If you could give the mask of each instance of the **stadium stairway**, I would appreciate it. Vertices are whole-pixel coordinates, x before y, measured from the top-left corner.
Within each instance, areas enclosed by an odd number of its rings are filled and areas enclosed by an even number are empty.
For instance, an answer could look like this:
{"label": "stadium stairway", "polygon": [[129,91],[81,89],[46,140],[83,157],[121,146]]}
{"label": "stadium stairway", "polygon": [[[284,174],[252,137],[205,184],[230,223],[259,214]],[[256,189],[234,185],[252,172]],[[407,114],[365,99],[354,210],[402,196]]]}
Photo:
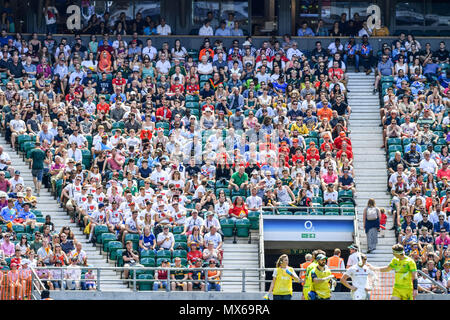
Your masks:
{"label": "stadium stairway", "polygon": [[[55,227],[55,232],[60,232],[63,226],[69,226],[73,232],[78,241],[82,243],[82,249],[87,253],[89,265],[96,267],[110,267],[114,266],[106,261],[106,258],[99,253],[99,249],[95,247],[88,241],[83,233],[75,223],[71,223],[68,215],[60,206],[48,190],[43,186],[41,189],[40,197],[37,198],[38,202],[37,209],[43,212],[44,217],[49,214]],[[21,172],[21,177],[24,179],[25,187],[30,186],[34,190],[33,180],[29,164],[23,161],[21,156],[15,150],[11,148],[9,143],[6,142],[4,136],[0,136],[0,143],[4,148],[4,152],[9,153],[13,167]],[[106,270],[101,272],[101,278],[111,280],[107,282],[100,281],[100,289],[103,291],[129,291],[126,285],[124,285],[118,274],[112,270]]]}
{"label": "stadium stairway", "polygon": [[367,76],[364,72],[357,73],[350,72],[349,77],[348,88],[350,92],[348,95],[349,104],[352,109],[349,128],[351,132],[350,136],[352,143],[354,158],[353,164],[355,173],[356,193],[356,203],[358,210],[359,233],[361,242],[361,251],[367,253],[367,241],[363,226],[363,210],[366,206],[369,198],[374,198],[378,207],[386,209],[387,219],[386,229],[384,238],[379,236],[378,241],[377,249],[368,255],[368,263],[379,266],[388,264],[392,258],[391,250],[391,246],[396,243],[393,230],[388,230],[393,226],[393,221],[392,217],[389,213],[390,201],[390,196],[387,190],[387,181],[388,177],[385,150],[380,148],[383,143],[382,130],[379,126],[381,122],[379,111],[380,106],[378,95],[373,95],[374,77],[373,73]]}
{"label": "stadium stairway", "polygon": [[[223,245],[224,254],[222,262],[222,266],[225,268],[259,268],[259,234],[258,230],[250,230],[251,234],[251,244],[248,243],[248,238],[237,238],[237,243],[233,244],[233,237],[225,237]],[[230,271],[224,270],[222,280],[231,280],[236,282],[222,282],[222,291],[227,292],[242,292],[242,271]],[[258,282],[259,278],[259,273],[256,271],[248,271],[245,275],[246,280],[245,291],[248,292],[260,292],[260,287]],[[248,282],[250,281],[256,281],[254,282]]]}

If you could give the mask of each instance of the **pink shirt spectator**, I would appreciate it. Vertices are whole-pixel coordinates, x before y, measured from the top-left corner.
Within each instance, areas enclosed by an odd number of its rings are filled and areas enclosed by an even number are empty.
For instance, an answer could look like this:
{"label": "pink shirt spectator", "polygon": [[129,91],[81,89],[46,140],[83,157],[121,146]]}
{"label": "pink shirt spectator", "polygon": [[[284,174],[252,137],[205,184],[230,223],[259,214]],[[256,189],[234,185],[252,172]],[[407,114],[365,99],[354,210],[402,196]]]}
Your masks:
{"label": "pink shirt spectator", "polygon": [[12,242],[6,243],[6,241],[5,240],[1,246],[1,248],[5,254],[5,255],[9,257],[14,255],[15,253],[15,247],[13,243]]}
{"label": "pink shirt spectator", "polygon": [[334,174],[330,175],[327,173],[323,175],[322,174],[322,178],[326,184],[334,184],[337,180],[338,179],[337,175],[333,173]]}
{"label": "pink shirt spectator", "polygon": [[443,238],[440,236],[436,238],[435,243],[437,245],[445,244],[444,245],[444,246],[448,246],[450,243],[450,236],[447,235],[445,238]]}
{"label": "pink shirt spectator", "polygon": [[38,74],[42,73],[44,76],[44,78],[49,78],[51,75],[51,67],[48,65],[45,66],[45,68],[42,64],[38,64],[36,68],[36,73]]}

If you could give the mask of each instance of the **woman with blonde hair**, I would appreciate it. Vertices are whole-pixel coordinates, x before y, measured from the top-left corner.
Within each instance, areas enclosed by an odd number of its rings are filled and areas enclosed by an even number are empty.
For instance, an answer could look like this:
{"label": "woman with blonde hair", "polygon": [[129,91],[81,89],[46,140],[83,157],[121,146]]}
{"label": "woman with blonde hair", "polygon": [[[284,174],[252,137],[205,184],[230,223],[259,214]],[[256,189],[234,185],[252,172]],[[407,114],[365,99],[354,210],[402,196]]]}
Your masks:
{"label": "woman with blonde hair", "polygon": [[364,228],[366,233],[367,239],[367,244],[368,248],[367,253],[373,252],[376,248],[378,238],[378,231],[380,227],[380,210],[376,207],[375,200],[371,197],[368,201],[367,206],[363,212],[363,216]]}
{"label": "woman with blonde hair", "polygon": [[300,280],[293,268],[288,266],[289,262],[289,258],[285,253],[278,258],[276,265],[276,268],[273,273],[273,277],[268,293],[264,297],[267,301],[271,292],[273,295],[273,300],[291,300],[293,291],[292,286],[292,282],[293,278],[296,282],[300,282]]}

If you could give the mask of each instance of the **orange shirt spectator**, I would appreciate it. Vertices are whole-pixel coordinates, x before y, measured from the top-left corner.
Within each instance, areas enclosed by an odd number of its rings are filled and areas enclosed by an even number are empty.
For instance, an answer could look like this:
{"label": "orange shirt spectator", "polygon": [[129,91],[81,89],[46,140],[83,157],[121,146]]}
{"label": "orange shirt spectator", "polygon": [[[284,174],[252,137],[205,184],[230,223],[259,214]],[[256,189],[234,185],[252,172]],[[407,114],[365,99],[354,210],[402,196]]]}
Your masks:
{"label": "orange shirt spectator", "polygon": [[206,51],[209,51],[209,55],[212,59],[214,56],[214,52],[212,48],[202,48],[204,49],[200,50],[199,54],[199,58],[200,62],[202,58],[206,53]]}
{"label": "orange shirt spectator", "polygon": [[344,76],[344,71],[340,68],[330,68],[328,72],[329,78],[329,79],[333,79],[334,76],[336,76],[338,80],[342,80]]}
{"label": "orange shirt spectator", "polygon": [[100,53],[99,59],[98,66],[99,71],[102,72],[110,73],[113,71],[112,68],[111,54],[108,51],[104,50],[104,51]]}
{"label": "orange shirt spectator", "polygon": [[345,150],[341,149],[343,150],[338,151],[337,155],[336,156],[339,160],[341,157],[342,153],[346,152],[347,157],[349,160],[353,159],[353,155],[352,151],[348,150],[349,149]]}
{"label": "orange shirt spectator", "polygon": [[332,110],[326,106],[324,106],[324,107],[318,110],[317,113],[319,119],[322,120],[325,118],[328,118],[326,119],[331,120],[332,116]]}

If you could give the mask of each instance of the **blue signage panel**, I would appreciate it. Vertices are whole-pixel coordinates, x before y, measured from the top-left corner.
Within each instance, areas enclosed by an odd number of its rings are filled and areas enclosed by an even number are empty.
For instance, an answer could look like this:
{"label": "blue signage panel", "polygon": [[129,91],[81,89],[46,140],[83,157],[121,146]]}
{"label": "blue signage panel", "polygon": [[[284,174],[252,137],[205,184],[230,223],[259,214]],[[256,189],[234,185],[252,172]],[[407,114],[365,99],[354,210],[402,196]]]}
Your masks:
{"label": "blue signage panel", "polygon": [[276,216],[265,216],[263,220],[264,240],[267,241],[316,241],[349,242],[353,241],[354,223],[353,217],[345,217],[341,216],[337,217],[311,216],[304,217]]}

